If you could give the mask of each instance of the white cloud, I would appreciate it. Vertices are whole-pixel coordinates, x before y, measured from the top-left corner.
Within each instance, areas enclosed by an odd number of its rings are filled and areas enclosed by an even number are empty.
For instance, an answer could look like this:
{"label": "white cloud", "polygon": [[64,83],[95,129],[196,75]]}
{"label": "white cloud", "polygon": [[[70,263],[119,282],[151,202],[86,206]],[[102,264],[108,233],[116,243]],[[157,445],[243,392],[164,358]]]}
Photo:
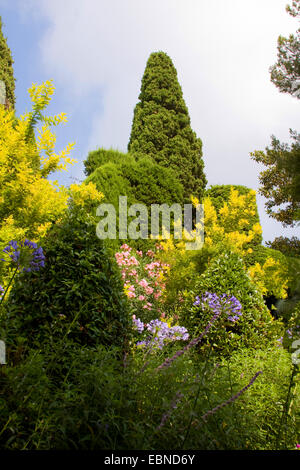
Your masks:
{"label": "white cloud", "polygon": [[[84,107],[84,97],[93,93],[95,101],[88,140],[88,150],[98,146],[113,147],[126,151],[134,108],[138,97],[141,79],[147,59],[151,52],[161,50],[167,52],[174,62],[190,113],[193,128],[203,141],[204,156],[209,184],[242,184],[257,188],[259,167],[249,158],[249,152],[255,149],[262,149],[270,143],[270,135],[274,133],[278,138],[288,140],[290,127],[297,129],[299,118],[299,102],[291,97],[281,94],[270,81],[268,69],[276,60],[276,42],[279,34],[287,35],[297,29],[296,21],[285,12],[286,0],[254,0],[250,2],[235,0],[51,0],[32,0],[22,4],[23,14],[41,15],[50,22],[40,43],[41,56],[46,71],[64,86],[70,100],[79,100]],[[260,212],[264,230],[268,233],[267,239],[282,231],[281,225],[269,220],[262,210],[260,200]]]}

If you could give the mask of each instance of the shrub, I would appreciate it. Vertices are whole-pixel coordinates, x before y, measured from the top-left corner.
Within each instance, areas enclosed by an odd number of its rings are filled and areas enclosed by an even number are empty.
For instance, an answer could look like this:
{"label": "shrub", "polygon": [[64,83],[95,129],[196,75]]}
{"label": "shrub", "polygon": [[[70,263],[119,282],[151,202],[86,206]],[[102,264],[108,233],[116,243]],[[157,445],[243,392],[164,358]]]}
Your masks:
{"label": "shrub", "polygon": [[[249,235],[250,231],[255,227],[259,227],[260,223],[256,200],[255,191],[244,186],[230,185],[215,185],[206,190],[205,196],[209,199],[216,212],[215,223],[223,228],[226,234],[230,235],[230,232],[239,232],[245,235]],[[253,246],[262,243],[262,231],[257,229],[249,241],[250,242],[249,246]]]}
{"label": "shrub", "polygon": [[8,337],[7,341],[11,344],[21,340],[28,346],[40,345],[57,337],[72,338],[81,344],[123,344],[126,337],[129,318],[125,296],[123,294],[121,281],[115,261],[109,255],[103,244],[97,237],[93,218],[81,215],[80,211],[68,215],[60,224],[55,225],[43,243],[44,253],[46,257],[45,268],[39,272],[21,273],[14,285],[7,303],[7,319]]}
{"label": "shrub", "polygon": [[[223,360],[217,371],[214,382],[216,390],[215,397],[221,392],[222,380],[225,381],[223,387],[228,387],[228,379],[231,387],[240,389],[242,382],[247,383],[258,370],[263,372],[252,386],[239,398],[229,406],[223,408],[220,415],[215,415],[215,425],[219,423],[219,430],[222,426],[224,430],[223,437],[227,436],[227,449],[258,449],[262,450],[295,449],[299,436],[299,414],[297,410],[300,404],[296,391],[292,388],[291,400],[288,399],[289,389],[292,380],[293,368],[289,353],[280,347],[268,347],[254,351],[246,349],[234,354],[229,360]],[[219,400],[214,398],[213,392],[211,396],[212,401],[211,406],[217,405]],[[222,437],[215,439],[223,449]],[[293,383],[299,385],[299,375]],[[228,390],[228,395],[233,394]]]}
{"label": "shrub", "polygon": [[[36,240],[40,239],[47,231],[53,222],[62,216],[67,209],[68,191],[48,179],[54,171],[66,170],[68,164],[73,164],[74,160],[69,157],[74,144],[69,144],[59,153],[55,153],[55,145],[56,137],[50,127],[67,121],[65,113],[55,116],[44,116],[43,111],[49,103],[54,90],[53,84],[49,81],[39,86],[33,84],[29,91],[33,106],[31,111],[20,118],[16,120],[13,110],[6,111],[4,107],[0,105],[0,247],[3,248],[12,239],[19,241],[26,237]],[[37,139],[34,138],[34,131],[37,123],[42,123]]]}
{"label": "shrub", "polygon": [[110,162],[98,168],[87,178],[86,182],[94,182],[99,190],[104,193],[105,201],[113,204],[117,210],[119,202],[119,195],[123,195],[128,197],[128,205],[135,203],[143,203],[149,206],[152,204],[170,204],[183,201],[183,189],[175,174],[171,169],[165,168],[152,161],[149,157],[144,157],[137,162],[130,160],[118,164]]}
{"label": "shrub", "polygon": [[[146,360],[142,351],[136,351],[135,356],[130,358],[125,369],[120,363],[118,349],[98,346],[95,350],[69,343],[59,343],[57,350],[46,347],[42,352],[33,352],[23,363],[13,367],[8,366],[0,375],[0,401],[1,405],[0,428],[0,445],[2,449],[18,449],[101,450],[105,449],[130,450],[179,450],[195,448],[209,450],[265,450],[294,449],[297,442],[297,410],[300,401],[295,392],[288,400],[288,390],[291,382],[292,366],[289,354],[281,348],[252,351],[244,350],[218,363],[211,361],[194,361],[192,356],[187,354],[177,359],[173,366],[158,371],[157,366],[163,361],[161,351]],[[262,372],[254,382],[252,378]],[[246,387],[244,393],[237,395]],[[214,409],[222,404],[221,409]]]}
{"label": "shrub", "polygon": [[[288,310],[288,315],[283,312],[283,316],[286,326],[285,333],[283,337],[283,343],[286,348],[290,349],[294,341],[300,340],[300,300],[291,306],[289,312]],[[290,350],[294,353],[295,351]]]}
{"label": "shrub", "polygon": [[110,162],[97,168],[85,181],[85,183],[93,182],[96,186],[98,190],[101,188],[101,192],[104,194],[104,198],[102,202],[111,203],[118,211],[119,201],[119,196],[127,196],[128,200],[128,205],[133,204],[135,201],[134,194],[129,182],[122,174],[120,167],[114,163]]}
{"label": "shrub", "polygon": [[164,204],[183,203],[183,187],[176,175],[175,171],[170,168],[166,168],[156,163],[149,157],[142,157],[137,163],[127,162],[122,164],[121,167],[122,174],[130,183],[134,193],[137,202],[141,202],[149,206],[152,204]]}
{"label": "shrub", "polygon": [[87,158],[84,162],[85,172],[86,176],[90,175],[98,168],[108,163],[120,164],[127,161],[134,162],[134,158],[129,154],[123,153],[117,150],[100,148],[89,152]]}
{"label": "shrub", "polygon": [[131,313],[137,316],[144,322],[159,318],[165,312],[162,312],[163,306],[161,301],[165,288],[165,282],[169,269],[168,265],[159,261],[155,257],[158,251],[148,250],[145,254],[141,251],[133,249],[125,244],[121,246],[119,251],[115,253],[116,261],[121,271],[124,285],[124,290],[129,300]]}
{"label": "shrub", "polygon": [[[19,364],[13,367],[9,366],[0,375],[0,398],[1,408],[0,427],[1,431],[0,444],[1,449],[60,449],[93,448],[94,435],[97,435],[96,444],[101,448],[110,448],[114,432],[117,428],[117,420],[110,421],[110,413],[122,413],[122,388],[125,384],[122,375],[119,358],[121,353],[118,348],[106,349],[100,345],[92,349],[76,344],[70,340],[63,342],[56,339],[53,345],[46,344],[42,351],[33,351]],[[106,426],[111,426],[107,434]]]}
{"label": "shrub", "polygon": [[287,295],[287,291],[289,280],[289,268],[287,258],[279,251],[263,246],[255,246],[250,253],[248,253],[244,256],[245,264],[248,269],[250,276],[265,296],[273,296],[276,298],[285,298]]}
{"label": "shrub", "polygon": [[179,311],[179,320],[188,330],[192,336],[197,336],[206,326],[213,315],[211,311],[203,310],[197,306],[193,305],[196,296],[202,297],[207,291],[220,295],[224,294],[235,296],[242,305],[242,314],[239,320],[234,324],[228,323],[221,328],[215,327],[213,335],[209,342],[210,346],[219,353],[229,353],[242,347],[249,347],[258,348],[269,341],[273,341],[281,335],[281,324],[274,321],[263,300],[262,295],[250,279],[245,270],[242,259],[235,253],[226,252],[211,261],[204,273],[200,275],[192,290],[185,295],[185,301]]}
{"label": "shrub", "polygon": [[[120,164],[108,163],[98,168],[86,179],[85,183],[93,182],[100,191],[104,193],[104,198],[103,202],[110,203],[115,207],[117,219],[117,226],[119,221],[119,196],[127,196],[127,207],[129,208],[132,204],[143,203],[148,207],[148,234],[151,234],[151,213],[150,208],[151,204],[165,204],[182,203],[183,199],[183,189],[173,170],[161,166],[154,162],[148,157],[144,157],[137,162],[131,161],[127,161]],[[154,246],[155,242],[149,239],[138,239],[132,241],[132,246],[146,251]],[[136,220],[137,215],[128,217],[128,227],[131,220]],[[116,250],[118,242],[110,242],[109,244]],[[117,240],[119,234],[117,230]]]}

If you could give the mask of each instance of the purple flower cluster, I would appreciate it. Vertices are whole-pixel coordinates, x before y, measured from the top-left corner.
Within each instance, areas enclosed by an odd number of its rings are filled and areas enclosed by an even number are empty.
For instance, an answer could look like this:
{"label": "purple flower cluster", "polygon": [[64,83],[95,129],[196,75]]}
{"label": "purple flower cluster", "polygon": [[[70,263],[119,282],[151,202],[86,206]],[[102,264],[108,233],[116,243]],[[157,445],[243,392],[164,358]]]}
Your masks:
{"label": "purple flower cluster", "polygon": [[139,318],[137,319],[134,314],[133,319],[133,321],[134,325],[138,332],[138,333],[142,333],[144,330],[144,324]]}
{"label": "purple flower cluster", "polygon": [[200,306],[204,309],[208,309],[213,311],[213,315],[211,319],[204,330],[201,335],[193,339],[182,349],[178,351],[171,357],[166,359],[158,368],[158,370],[169,367],[175,360],[187,351],[197,344],[201,342],[204,336],[208,333],[212,326],[224,311],[228,314],[228,319],[232,321],[236,321],[241,314],[242,307],[239,301],[233,296],[229,296],[225,294],[219,296],[215,293],[205,292],[200,301],[199,296],[196,296],[196,300],[193,305],[196,306]]}
{"label": "purple flower cluster", "polygon": [[[18,244],[17,242],[12,240],[9,243],[3,250],[4,253],[8,253],[13,262],[18,263],[18,262],[20,258],[20,254],[21,254],[20,250],[18,250]],[[6,260],[2,258],[1,260],[3,261],[7,261]]]}
{"label": "purple flower cluster", "polygon": [[4,293],[4,289],[0,284],[0,299],[3,297]]}
{"label": "purple flower cluster", "polygon": [[[37,271],[45,265],[45,258],[42,247],[38,247],[36,243],[32,242],[26,239],[18,245],[15,240],[10,241],[8,245],[4,248],[3,252],[9,255],[12,261],[18,265],[16,266],[25,265],[22,270],[28,272],[33,271]],[[2,261],[6,261],[4,258]],[[24,253],[24,256],[21,255]]]}
{"label": "purple flower cluster", "polygon": [[145,326],[147,331],[151,334],[146,340],[137,342],[137,346],[148,347],[157,347],[161,350],[166,343],[173,341],[183,340],[184,341],[188,340],[189,335],[185,327],[175,326],[171,327],[165,322],[157,319],[151,320],[148,324],[144,325],[141,320],[134,317],[133,319],[135,326],[139,333],[143,333]]}
{"label": "purple flower cluster", "polygon": [[229,321],[233,322],[237,321],[242,314],[242,306],[235,296],[231,296],[226,294],[223,294],[219,296],[215,293],[205,292],[201,299],[196,295],[196,300],[193,305],[196,306],[200,306],[204,309],[209,309],[217,313],[226,313]]}

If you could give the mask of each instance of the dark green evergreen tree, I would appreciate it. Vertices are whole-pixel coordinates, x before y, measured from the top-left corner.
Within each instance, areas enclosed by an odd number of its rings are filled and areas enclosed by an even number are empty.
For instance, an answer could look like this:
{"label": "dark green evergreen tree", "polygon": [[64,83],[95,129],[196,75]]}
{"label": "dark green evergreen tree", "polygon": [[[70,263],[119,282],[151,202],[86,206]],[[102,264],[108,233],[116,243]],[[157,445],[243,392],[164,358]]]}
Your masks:
{"label": "dark green evergreen tree", "polygon": [[6,39],[3,35],[2,30],[2,22],[0,16],[0,80],[4,81],[6,89],[6,106],[8,107],[10,106],[15,107],[15,80],[13,70],[13,61],[12,57],[11,52],[7,44]]}
{"label": "dark green evergreen tree", "polygon": [[188,199],[191,194],[201,199],[203,195],[206,183],[206,179],[203,168],[204,164],[202,158],[202,142],[191,128],[188,110],[183,98],[182,90],[177,78],[177,72],[169,56],[161,51],[150,54],[142,80],[141,91],[139,97],[139,101],[135,107],[132,127],[128,150],[137,157],[147,154],[151,156],[155,161],[163,166],[173,168],[176,172],[184,188],[185,199]]}

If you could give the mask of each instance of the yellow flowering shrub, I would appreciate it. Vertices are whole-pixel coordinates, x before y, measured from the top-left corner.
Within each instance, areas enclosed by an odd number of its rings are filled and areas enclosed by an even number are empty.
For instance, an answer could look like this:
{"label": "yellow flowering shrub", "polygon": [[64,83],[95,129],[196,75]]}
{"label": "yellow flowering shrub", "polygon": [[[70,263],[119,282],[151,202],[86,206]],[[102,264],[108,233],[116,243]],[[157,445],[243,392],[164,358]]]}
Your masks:
{"label": "yellow flowering shrub", "polygon": [[73,203],[74,204],[79,207],[87,207],[87,203],[93,204],[102,200],[104,196],[101,192],[98,191],[95,184],[91,182],[87,183],[89,184],[84,184],[80,185],[74,184],[70,185],[69,192],[71,198]]}
{"label": "yellow flowering shrub", "polygon": [[259,246],[254,248],[253,252],[245,256],[245,262],[249,276],[255,284],[262,292],[264,295],[268,296],[272,295],[279,299],[283,299],[287,297],[287,290],[290,284],[289,267],[287,260],[283,254],[275,250],[273,250],[264,246]]}
{"label": "yellow flowering shrub", "polygon": [[272,258],[268,258],[262,266],[258,263],[255,263],[255,265],[249,267],[248,272],[252,280],[255,284],[261,291],[265,295],[273,295],[277,298],[281,298],[282,299],[287,297],[287,293],[286,290],[288,286],[288,280],[284,272],[280,263],[276,261]]}
{"label": "yellow flowering shrub", "polygon": [[[59,153],[55,153],[55,145],[56,137],[50,127],[66,122],[66,115],[62,113],[56,116],[44,116],[42,112],[49,103],[55,88],[50,80],[38,86],[33,84],[29,91],[32,102],[32,111],[25,114],[18,119],[14,116],[14,112],[6,109],[0,104],[0,249],[11,239],[18,240],[25,237],[35,240],[42,238],[50,227],[52,223],[61,217],[67,209],[70,196],[74,203],[80,205],[95,199],[100,200],[102,196],[92,184],[83,186],[72,185],[70,190],[46,178],[55,171],[66,170],[67,165],[75,162],[69,155],[75,143],[70,143]],[[38,122],[42,124],[35,137],[34,130]]]}
{"label": "yellow flowering shrub", "polygon": [[[228,200],[223,202],[223,204],[218,210],[215,206],[210,196],[205,197],[203,202],[204,206],[204,226],[205,234],[204,243],[209,246],[215,246],[221,243],[223,246],[238,252],[241,255],[252,249],[251,246],[262,232],[261,225],[257,222],[251,224],[251,220],[255,214],[256,210],[256,198],[255,191],[251,190],[246,194],[240,194],[238,190],[231,186]],[[196,198],[193,198],[192,201],[195,207],[198,202]]]}
{"label": "yellow flowering shrub", "polygon": [[[285,298],[288,285],[288,277],[287,266],[279,259],[272,257],[273,252],[265,256],[261,263],[256,262],[255,254],[261,247],[265,253],[266,248],[261,246],[259,242],[263,230],[257,220],[256,196],[254,190],[249,190],[243,194],[231,186],[227,200],[215,202],[209,195],[203,199],[204,211],[204,245],[197,259],[197,253],[188,253],[185,249],[185,237],[181,240],[176,240],[171,236],[167,241],[160,241],[164,251],[164,261],[175,267],[172,276],[177,286],[185,280],[193,279],[193,270],[205,269],[205,265],[209,260],[224,250],[235,252],[245,260],[245,267],[248,274],[256,286],[261,290],[264,295],[273,295],[278,298]],[[191,197],[192,204],[196,207],[199,203],[196,197]],[[250,263],[246,262],[249,258]]]}

